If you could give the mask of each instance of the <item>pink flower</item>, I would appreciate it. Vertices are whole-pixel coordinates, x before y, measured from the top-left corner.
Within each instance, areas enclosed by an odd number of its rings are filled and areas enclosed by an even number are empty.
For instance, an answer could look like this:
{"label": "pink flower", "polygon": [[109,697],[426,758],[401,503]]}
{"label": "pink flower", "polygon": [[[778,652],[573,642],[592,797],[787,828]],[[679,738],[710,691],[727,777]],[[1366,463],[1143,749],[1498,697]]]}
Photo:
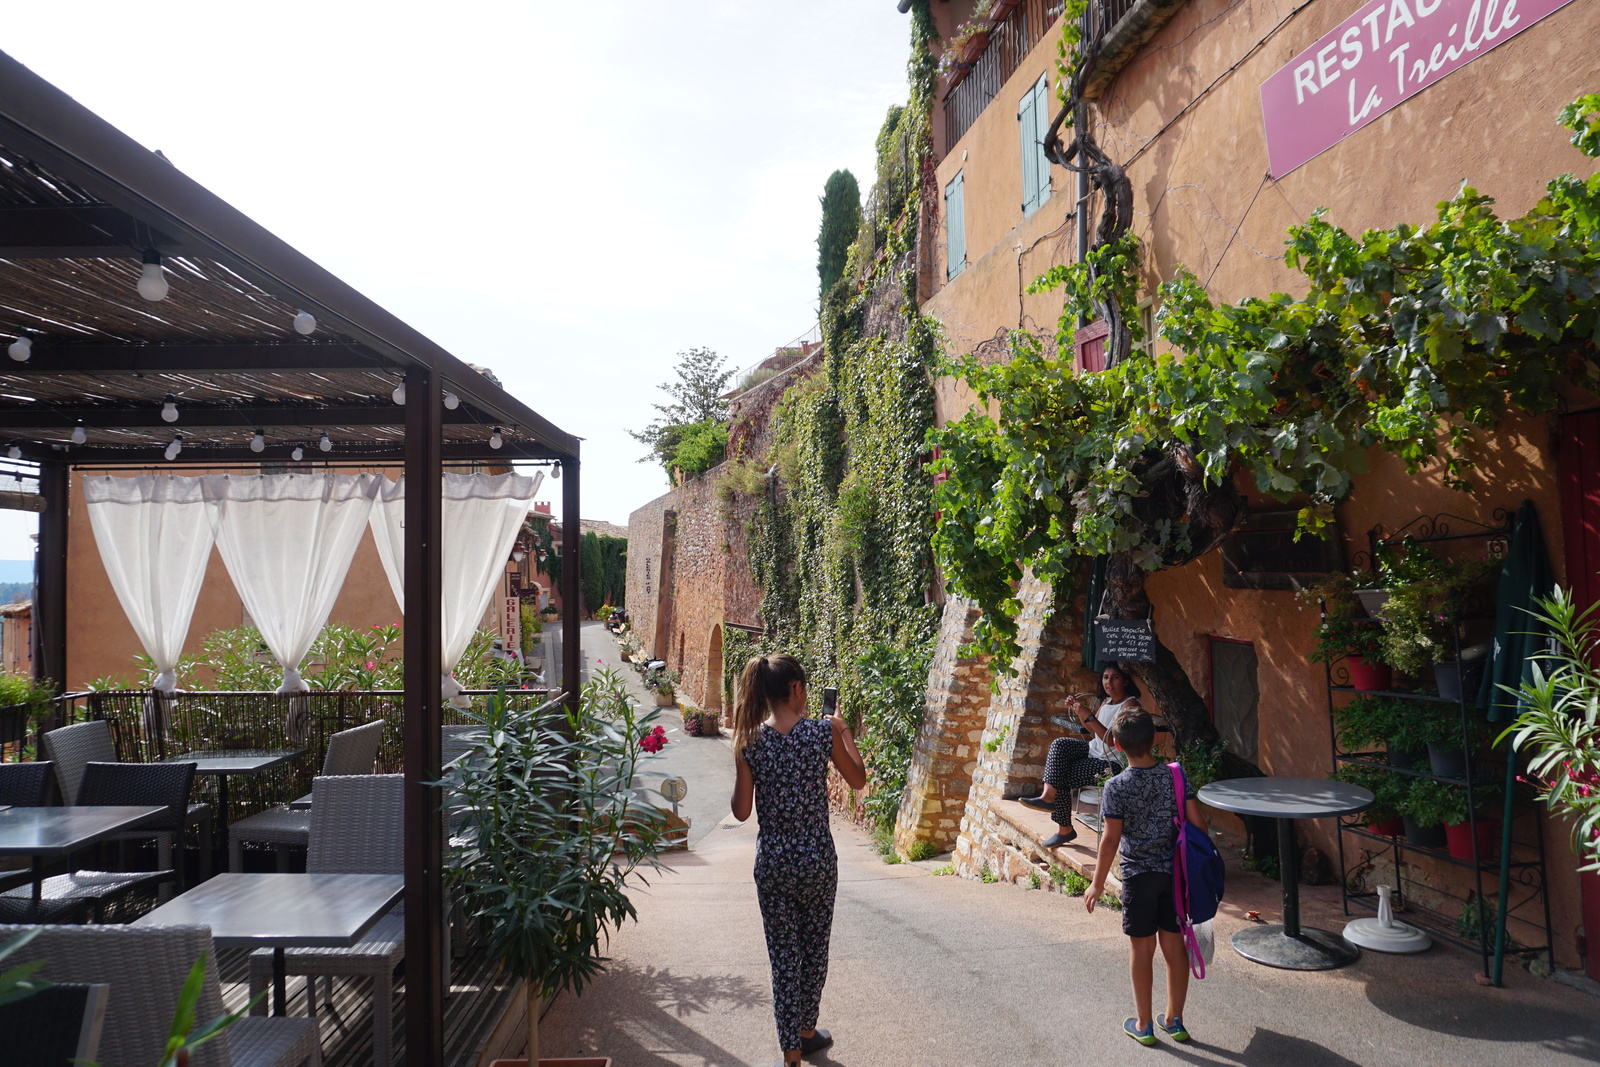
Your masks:
{"label": "pink flower", "polygon": [[659,752],[667,742],[664,732],[658,726],[657,730],[643,735],[640,742],[641,747],[645,752],[653,754]]}
{"label": "pink flower", "polygon": [[374,670],[376,666],[375,662],[370,660],[365,663],[365,669],[369,671]]}

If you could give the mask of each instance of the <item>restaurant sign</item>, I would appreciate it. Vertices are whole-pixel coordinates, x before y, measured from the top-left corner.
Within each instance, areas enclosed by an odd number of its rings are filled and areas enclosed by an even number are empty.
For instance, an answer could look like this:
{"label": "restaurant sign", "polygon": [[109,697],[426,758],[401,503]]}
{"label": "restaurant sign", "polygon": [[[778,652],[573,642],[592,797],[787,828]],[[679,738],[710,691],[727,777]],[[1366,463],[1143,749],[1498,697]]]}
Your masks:
{"label": "restaurant sign", "polygon": [[1283,176],[1424,89],[1562,7],[1572,0],[1371,0],[1261,84],[1261,93],[1271,176]]}

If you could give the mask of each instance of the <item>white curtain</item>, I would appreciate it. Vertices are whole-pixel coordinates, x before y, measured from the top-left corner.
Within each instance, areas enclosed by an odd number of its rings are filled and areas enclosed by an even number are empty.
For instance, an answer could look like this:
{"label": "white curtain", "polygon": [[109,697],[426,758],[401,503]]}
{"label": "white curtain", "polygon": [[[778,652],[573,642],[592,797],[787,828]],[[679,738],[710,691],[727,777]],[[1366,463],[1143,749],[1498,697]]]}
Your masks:
{"label": "white curtain", "polygon": [[[369,518],[382,479],[374,475],[284,474],[257,476],[212,475],[204,478],[206,495],[218,508],[217,543],[221,556],[250,616],[284,671],[279,693],[305,692],[309,689],[298,669],[330,613]],[[299,732],[293,720],[288,727],[291,738]]]}
{"label": "white curtain", "polygon": [[213,543],[217,507],[204,496],[201,478],[144,475],[136,477],[93,476],[83,479],[85,498],[93,534],[113,589],[133,629],[158,672],[151,688],[162,695],[177,692],[176,666],[182,652]]}
{"label": "white curtain", "polygon": [[[543,477],[542,471],[531,477],[512,473],[497,475],[443,475],[442,528],[442,692],[446,699],[455,699],[462,689],[452,676],[505,571],[505,565]],[[397,601],[404,612],[404,479],[383,485],[371,522],[377,549]]]}

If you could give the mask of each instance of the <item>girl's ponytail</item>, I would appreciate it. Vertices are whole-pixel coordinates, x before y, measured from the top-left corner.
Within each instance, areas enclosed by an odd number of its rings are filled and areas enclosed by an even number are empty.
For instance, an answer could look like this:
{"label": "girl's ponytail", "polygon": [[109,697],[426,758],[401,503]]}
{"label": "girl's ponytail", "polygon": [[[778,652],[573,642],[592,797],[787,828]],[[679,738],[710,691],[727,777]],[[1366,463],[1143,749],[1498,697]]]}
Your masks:
{"label": "girl's ponytail", "polygon": [[786,654],[750,658],[738,679],[733,727],[733,742],[736,752],[743,752],[752,742],[761,724],[769,715],[772,704],[787,698],[793,681],[806,681],[805,671],[796,658]]}

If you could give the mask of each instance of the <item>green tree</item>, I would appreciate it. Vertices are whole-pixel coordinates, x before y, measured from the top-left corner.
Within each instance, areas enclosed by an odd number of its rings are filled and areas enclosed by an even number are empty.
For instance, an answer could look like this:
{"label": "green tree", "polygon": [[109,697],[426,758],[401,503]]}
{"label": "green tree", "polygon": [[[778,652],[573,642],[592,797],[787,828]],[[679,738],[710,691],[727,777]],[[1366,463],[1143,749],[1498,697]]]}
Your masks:
{"label": "green tree", "polygon": [[847,169],[834,171],[826,181],[821,201],[821,222],[817,242],[818,250],[819,300],[825,299],[830,289],[843,275],[847,266],[850,246],[854,243],[860,227],[861,213],[859,185],[853,174]]}
{"label": "green tree", "polygon": [[724,461],[729,440],[729,429],[726,423],[707,420],[683,428],[670,461],[671,469],[681,471],[684,475],[695,476],[702,474]]}
{"label": "green tree", "polygon": [[580,549],[581,556],[580,579],[585,611],[592,613],[604,603],[604,566],[599,535],[592,530],[583,534]]}
{"label": "green tree", "polygon": [[678,353],[679,361],[675,368],[676,380],[663,383],[659,388],[671,397],[671,403],[652,405],[660,415],[641,431],[628,431],[633,438],[647,445],[650,451],[639,462],[659,461],[670,476],[677,452],[692,427],[709,422],[725,426],[729,418],[728,403],[724,396],[735,372],[724,368],[724,359],[705,347]]}

